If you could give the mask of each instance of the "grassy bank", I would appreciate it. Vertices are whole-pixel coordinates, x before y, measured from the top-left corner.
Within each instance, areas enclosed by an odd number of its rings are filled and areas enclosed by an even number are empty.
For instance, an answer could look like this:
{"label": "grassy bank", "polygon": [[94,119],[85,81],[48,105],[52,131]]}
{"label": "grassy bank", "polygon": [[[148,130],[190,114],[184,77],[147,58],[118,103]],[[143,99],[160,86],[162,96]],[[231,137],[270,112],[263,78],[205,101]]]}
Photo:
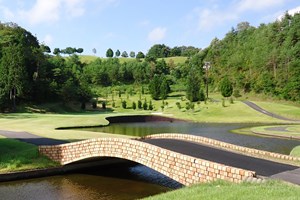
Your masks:
{"label": "grassy bank", "polygon": [[279,136],[289,138],[299,138],[300,140],[300,125],[277,125],[275,126],[265,126],[255,127],[251,128],[251,131],[255,133],[260,134],[274,136]]}
{"label": "grassy bank", "polygon": [[274,102],[270,102],[254,101],[254,103],[255,103],[266,110],[267,110],[273,113],[286,117],[291,119],[300,120],[300,106],[293,105],[286,102],[280,103]]}
{"label": "grassy bank", "polygon": [[216,181],[216,182],[204,184],[195,185],[191,187],[188,187],[159,195],[147,198],[144,200],[170,200],[168,199],[177,200],[185,199],[194,200],[204,199],[207,200],[220,200],[218,199],[227,200],[283,200],[281,199],[290,200],[294,200],[299,199],[300,195],[300,187],[298,186],[292,185],[277,181],[268,181],[265,183],[260,184],[250,183],[235,184],[222,181]]}
{"label": "grassy bank", "polygon": [[15,140],[5,138],[0,136],[0,173],[2,173],[14,171],[20,171],[24,170],[41,168],[45,168],[58,165],[59,164],[55,163],[47,158],[38,154],[38,150],[37,146],[29,144]]}
{"label": "grassy bank", "polygon": [[290,153],[290,155],[300,157],[300,146],[296,146],[295,149],[294,147]]}

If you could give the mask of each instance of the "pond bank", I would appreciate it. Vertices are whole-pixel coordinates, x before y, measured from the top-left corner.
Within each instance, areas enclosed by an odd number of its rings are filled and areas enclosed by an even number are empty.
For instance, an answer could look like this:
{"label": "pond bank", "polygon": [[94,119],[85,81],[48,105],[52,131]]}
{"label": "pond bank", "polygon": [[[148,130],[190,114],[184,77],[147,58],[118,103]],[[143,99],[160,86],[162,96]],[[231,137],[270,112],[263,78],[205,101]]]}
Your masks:
{"label": "pond bank", "polygon": [[126,160],[112,158],[108,158],[106,159],[100,159],[92,161],[76,163],[75,164],[56,167],[43,169],[38,169],[25,171],[15,172],[0,174],[0,182],[4,182],[11,181],[27,179],[38,178],[50,176],[61,175],[68,173],[74,172],[74,171],[86,168],[95,167],[105,167],[113,165],[122,165],[133,166],[137,164]]}

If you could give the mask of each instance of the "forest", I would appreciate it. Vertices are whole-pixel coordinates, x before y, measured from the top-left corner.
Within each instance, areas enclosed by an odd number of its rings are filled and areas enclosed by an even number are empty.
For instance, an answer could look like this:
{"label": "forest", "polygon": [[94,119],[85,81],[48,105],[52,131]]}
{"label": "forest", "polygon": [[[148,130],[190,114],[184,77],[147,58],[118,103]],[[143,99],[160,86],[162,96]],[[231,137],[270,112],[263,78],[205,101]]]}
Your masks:
{"label": "forest", "polygon": [[[13,23],[0,23],[0,112],[15,110],[18,104],[27,103],[45,103],[50,101],[67,103],[71,101],[81,102],[81,108],[85,109],[85,103],[96,97],[105,95],[103,91],[110,87],[124,86],[122,90],[132,90],[132,85],[141,88],[146,87],[154,99],[165,98],[175,85],[179,85],[186,93],[187,98],[191,101],[203,100],[203,93],[206,84],[208,84],[210,92],[219,92],[221,83],[224,79],[231,84],[235,91],[242,93],[260,93],[280,99],[300,102],[300,13],[293,16],[287,14],[281,19],[269,24],[262,24],[258,27],[253,27],[247,22],[242,22],[228,32],[223,39],[213,39],[208,47],[204,49],[183,46],[171,48],[163,44],[157,44],[151,47],[147,53],[138,52],[136,57],[134,52],[130,52],[130,56],[136,59],[129,59],[122,63],[119,58],[120,50],[114,52],[109,48],[106,54],[108,58],[103,59],[98,58],[89,63],[81,62],[80,55],[84,50],[80,48],[74,48],[68,47],[64,49],[55,48],[52,54],[49,47],[39,43],[38,39],[28,31]],[[181,56],[188,57],[184,63],[175,63],[172,59],[167,61],[165,57]],[[206,72],[205,64],[209,63],[210,68]],[[127,57],[128,53],[124,51],[121,57]]]}

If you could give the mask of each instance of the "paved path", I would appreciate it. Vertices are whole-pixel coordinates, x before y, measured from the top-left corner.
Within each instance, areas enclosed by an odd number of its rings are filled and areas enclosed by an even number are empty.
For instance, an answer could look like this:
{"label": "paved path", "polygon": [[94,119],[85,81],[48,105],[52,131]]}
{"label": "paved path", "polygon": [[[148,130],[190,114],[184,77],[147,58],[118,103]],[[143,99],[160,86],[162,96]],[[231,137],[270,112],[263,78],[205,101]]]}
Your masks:
{"label": "paved path", "polygon": [[48,138],[41,137],[27,132],[18,132],[10,131],[0,130],[0,135],[1,135],[7,138],[15,139],[32,144],[37,145],[56,145],[60,144],[67,143],[67,141],[59,140]]}
{"label": "paved path", "polygon": [[300,176],[300,168],[290,165],[284,164],[252,157],[239,154],[219,149],[214,148],[196,143],[189,142],[171,139],[148,139],[150,140],[145,140],[145,142],[167,149],[199,158],[211,161],[216,162],[235,167],[249,170],[256,171],[257,175],[282,179],[290,182],[295,183],[300,185],[300,178],[295,180],[289,179],[290,178],[283,179],[284,175],[279,175],[277,174],[287,173],[292,171]]}
{"label": "paved path", "polygon": [[288,118],[275,114],[264,109],[260,107],[256,104],[252,102],[248,101],[243,101],[243,103],[244,103],[253,109],[259,112],[269,116],[275,118],[282,120],[288,121],[299,122],[300,124],[300,120],[297,120]]}

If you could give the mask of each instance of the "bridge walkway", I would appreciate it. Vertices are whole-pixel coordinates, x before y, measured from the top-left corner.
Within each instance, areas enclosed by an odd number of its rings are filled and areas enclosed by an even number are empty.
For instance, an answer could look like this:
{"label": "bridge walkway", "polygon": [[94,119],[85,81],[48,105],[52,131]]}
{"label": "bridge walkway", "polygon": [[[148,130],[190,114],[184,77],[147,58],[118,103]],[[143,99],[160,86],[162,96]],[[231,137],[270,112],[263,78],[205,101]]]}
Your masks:
{"label": "bridge walkway", "polygon": [[226,165],[244,169],[248,170],[255,171],[257,175],[266,177],[277,178],[300,185],[300,167],[279,163],[272,161],[256,158],[244,155],[223,150],[204,145],[197,143],[179,140],[173,139],[145,139],[144,142],[151,144],[173,151],[180,153],[214,162],[220,163]]}

